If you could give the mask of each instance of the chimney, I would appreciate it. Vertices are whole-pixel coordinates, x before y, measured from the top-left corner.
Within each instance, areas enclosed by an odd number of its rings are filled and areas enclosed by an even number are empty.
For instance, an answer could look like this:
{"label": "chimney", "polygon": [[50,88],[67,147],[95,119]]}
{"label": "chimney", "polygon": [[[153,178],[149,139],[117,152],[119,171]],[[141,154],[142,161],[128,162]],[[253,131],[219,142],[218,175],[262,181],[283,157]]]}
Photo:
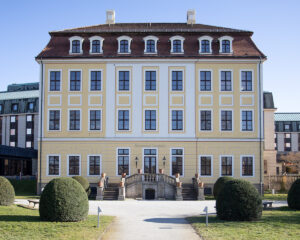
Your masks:
{"label": "chimney", "polygon": [[115,11],[113,10],[107,10],[106,13],[106,24],[115,24]]}
{"label": "chimney", "polygon": [[187,13],[187,24],[195,24],[195,10],[188,10]]}

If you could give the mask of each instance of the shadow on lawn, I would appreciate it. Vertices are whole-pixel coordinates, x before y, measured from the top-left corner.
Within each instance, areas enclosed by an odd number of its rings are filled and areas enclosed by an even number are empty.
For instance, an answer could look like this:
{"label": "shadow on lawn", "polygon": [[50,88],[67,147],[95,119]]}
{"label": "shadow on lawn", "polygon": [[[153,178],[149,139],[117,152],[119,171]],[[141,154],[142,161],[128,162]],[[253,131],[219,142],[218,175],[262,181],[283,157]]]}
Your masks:
{"label": "shadow on lawn", "polygon": [[41,220],[39,216],[34,216],[18,215],[0,215],[0,222],[4,221],[11,222],[40,222]]}

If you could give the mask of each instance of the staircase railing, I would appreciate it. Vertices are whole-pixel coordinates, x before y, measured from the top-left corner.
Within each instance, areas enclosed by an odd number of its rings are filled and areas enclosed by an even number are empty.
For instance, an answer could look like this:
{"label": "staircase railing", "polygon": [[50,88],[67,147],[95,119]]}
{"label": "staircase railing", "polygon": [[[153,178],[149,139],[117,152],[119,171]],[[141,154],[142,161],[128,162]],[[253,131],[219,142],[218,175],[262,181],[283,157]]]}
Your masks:
{"label": "staircase railing", "polygon": [[134,174],[130,176],[126,177],[126,182],[125,180],[126,185],[128,185],[136,183],[145,182],[149,183],[162,182],[172,185],[176,186],[176,182],[175,178],[164,174],[154,174],[145,173],[141,174]]}

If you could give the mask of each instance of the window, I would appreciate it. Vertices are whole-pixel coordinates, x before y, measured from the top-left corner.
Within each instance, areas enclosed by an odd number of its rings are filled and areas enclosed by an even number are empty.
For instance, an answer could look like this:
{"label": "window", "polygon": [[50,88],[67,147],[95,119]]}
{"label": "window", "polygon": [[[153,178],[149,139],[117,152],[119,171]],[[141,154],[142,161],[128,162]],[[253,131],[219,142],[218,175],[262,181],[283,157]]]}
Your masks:
{"label": "window", "polygon": [[231,156],[221,156],[221,176],[232,176],[232,170],[233,160]]}
{"label": "window", "polygon": [[120,52],[123,53],[128,53],[128,41],[126,40],[121,40],[120,43]]}
{"label": "window", "polygon": [[172,91],[183,91],[183,72],[181,71],[172,71]]}
{"label": "window", "polygon": [[59,156],[48,156],[48,175],[60,175],[60,161]]}
{"label": "window", "polygon": [[242,131],[253,131],[253,115],[252,117],[253,112],[251,111],[242,111]]}
{"label": "window", "polygon": [[34,109],[34,104],[35,103],[31,102],[27,104],[29,105],[27,107],[29,111],[33,111]]}
{"label": "window", "polygon": [[129,91],[130,87],[129,81],[130,83],[129,76],[129,71],[119,71],[119,91]]}
{"label": "window", "polygon": [[50,116],[49,121],[49,130],[60,130],[60,110],[50,110],[49,113]]}
{"label": "window", "polygon": [[157,44],[158,38],[154,36],[146,36],[148,37],[144,37],[143,39],[145,43],[145,46],[144,53],[149,54],[157,53]]}
{"label": "window", "polygon": [[155,41],[153,40],[147,40],[147,51],[145,52],[150,53],[154,53],[155,51]]}
{"label": "window", "polygon": [[300,133],[298,133],[298,151],[300,151]]}
{"label": "window", "polygon": [[200,71],[200,91],[211,91],[211,71]]}
{"label": "window", "polygon": [[242,159],[242,176],[253,176],[253,157],[251,156],[243,156]]}
{"label": "window", "polygon": [[70,45],[69,54],[82,54],[82,44],[84,39],[78,36],[74,36],[70,38],[69,37]]}
{"label": "window", "polygon": [[221,71],[221,91],[232,91],[232,86],[231,71]]}
{"label": "window", "polygon": [[80,41],[78,40],[73,40],[72,43],[72,53],[80,53]]}
{"label": "window", "polygon": [[209,53],[210,48],[209,43],[209,41],[207,40],[202,40],[201,43],[201,53]]}
{"label": "window", "polygon": [[212,157],[210,156],[200,156],[200,175],[203,176],[212,176]]}
{"label": "window", "polygon": [[157,170],[157,149],[144,149],[144,173],[147,174],[156,174]]}
{"label": "window", "polygon": [[291,151],[291,134],[289,133],[285,133],[284,136],[284,151]]}
{"label": "window", "polygon": [[32,142],[30,141],[26,141],[25,147],[28,148],[32,148]]}
{"label": "window", "polygon": [[69,156],[68,159],[68,175],[80,175],[80,156]]}
{"label": "window", "polygon": [[211,131],[212,129],[212,117],[211,110],[201,110],[200,113],[200,119],[201,131]]}
{"label": "window", "polygon": [[203,36],[198,38],[199,44],[199,54],[208,54],[212,53],[211,45],[213,38],[209,36]]}
{"label": "window", "polygon": [[145,130],[156,130],[156,110],[145,110]]}
{"label": "window", "polygon": [[81,89],[81,71],[70,71],[70,91],[80,91]]}
{"label": "window", "polygon": [[284,123],[284,131],[290,131],[291,129],[291,125],[288,121],[288,123]]}
{"label": "window", "polygon": [[12,110],[13,112],[17,112],[18,110],[18,105],[19,104],[16,103],[12,104]]}
{"label": "window", "polygon": [[118,113],[118,130],[129,130],[129,110],[119,110]]}
{"label": "window", "polygon": [[122,36],[117,38],[118,42],[118,53],[131,53],[130,47],[132,39],[133,38],[131,38],[127,36]]}
{"label": "window", "polygon": [[100,41],[98,40],[93,40],[92,43],[92,53],[100,53]]}
{"label": "window", "polygon": [[89,38],[90,42],[90,54],[98,54],[102,53],[103,50],[102,49],[104,38],[103,38],[99,36],[94,36]]}
{"label": "window", "polygon": [[18,146],[18,116],[10,116],[10,121],[9,126],[10,130],[10,134],[9,138],[10,146],[14,147]]}
{"label": "window", "polygon": [[242,84],[241,90],[244,91],[252,91],[252,71],[242,71],[241,74],[242,80],[241,78]]}
{"label": "window", "polygon": [[220,47],[219,52],[222,53],[230,53],[234,52],[232,50],[232,44],[233,38],[229,36],[224,36],[220,38],[219,37]]}
{"label": "window", "polygon": [[170,38],[171,44],[171,53],[184,53],[183,47],[183,43],[185,39],[186,38],[184,38],[180,36],[175,36]]}
{"label": "window", "polygon": [[277,133],[275,133],[274,136],[274,147],[276,151],[278,147],[277,142]]}
{"label": "window", "polygon": [[129,175],[129,149],[118,149],[118,175],[123,175],[121,174],[126,173],[126,175]]}
{"label": "window", "polygon": [[101,71],[91,71],[90,74],[91,74],[90,77],[91,77],[90,88],[91,91],[101,91]]}
{"label": "window", "polygon": [[178,173],[182,176],[183,174],[183,149],[173,149],[171,150],[172,156],[172,174],[170,175],[174,175]]}
{"label": "window", "polygon": [[146,71],[145,73],[146,77],[145,88],[146,91],[156,91],[156,71]]}
{"label": "window", "polygon": [[50,91],[60,91],[61,79],[61,72],[59,71],[50,71]]}
{"label": "window", "polygon": [[222,40],[222,52],[225,53],[230,53],[230,41],[228,40]]}
{"label": "window", "polygon": [[27,148],[33,148],[34,146],[34,120],[33,122],[34,116],[32,115],[26,115],[26,128],[25,143],[26,141],[25,146]]}
{"label": "window", "polygon": [[181,40],[174,40],[173,43],[173,52],[176,53],[181,53],[182,49],[181,51]]}
{"label": "window", "polygon": [[226,110],[222,110],[221,113],[221,130],[224,131],[232,131],[232,111],[230,110],[231,111]]}
{"label": "window", "polygon": [[0,116],[0,145],[2,145],[2,138],[3,132],[2,134],[3,130],[3,125],[2,127],[3,122],[3,118],[4,117]]}
{"label": "window", "polygon": [[90,122],[89,129],[92,130],[101,130],[101,110],[90,110]]}
{"label": "window", "polygon": [[183,129],[183,111],[181,110],[172,110],[172,130],[178,131],[182,131]]}
{"label": "window", "polygon": [[80,130],[80,110],[70,110],[69,113],[69,130]]}
{"label": "window", "polygon": [[3,112],[3,106],[4,105],[0,104],[0,114],[4,113]]}
{"label": "window", "polygon": [[89,156],[89,170],[88,175],[91,176],[96,175],[100,175],[100,156]]}

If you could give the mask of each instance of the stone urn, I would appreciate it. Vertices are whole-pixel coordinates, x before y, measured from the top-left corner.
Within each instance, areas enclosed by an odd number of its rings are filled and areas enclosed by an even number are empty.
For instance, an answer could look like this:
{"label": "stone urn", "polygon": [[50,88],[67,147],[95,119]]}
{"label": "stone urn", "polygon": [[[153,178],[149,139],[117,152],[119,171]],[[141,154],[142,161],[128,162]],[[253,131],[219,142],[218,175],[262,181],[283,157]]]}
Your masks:
{"label": "stone urn", "polygon": [[164,169],[159,169],[159,174],[164,174]]}
{"label": "stone urn", "polygon": [[106,176],[106,173],[102,173],[101,176],[103,178],[107,177]]}
{"label": "stone urn", "polygon": [[175,175],[175,178],[179,178],[180,176],[179,172],[178,174],[177,172]]}
{"label": "stone urn", "polygon": [[142,169],[138,169],[137,173],[138,171],[138,174],[142,174]]}
{"label": "stone urn", "polygon": [[197,172],[195,175],[196,180],[197,179],[199,178],[199,174]]}
{"label": "stone urn", "polygon": [[181,188],[182,186],[182,182],[177,182],[176,185],[176,187]]}
{"label": "stone urn", "polygon": [[198,187],[203,188],[204,188],[204,182],[199,182],[198,185]]}
{"label": "stone urn", "polygon": [[119,187],[124,187],[124,182],[122,180],[119,184]]}
{"label": "stone urn", "polygon": [[126,177],[126,173],[122,173],[122,178],[125,178]]}

